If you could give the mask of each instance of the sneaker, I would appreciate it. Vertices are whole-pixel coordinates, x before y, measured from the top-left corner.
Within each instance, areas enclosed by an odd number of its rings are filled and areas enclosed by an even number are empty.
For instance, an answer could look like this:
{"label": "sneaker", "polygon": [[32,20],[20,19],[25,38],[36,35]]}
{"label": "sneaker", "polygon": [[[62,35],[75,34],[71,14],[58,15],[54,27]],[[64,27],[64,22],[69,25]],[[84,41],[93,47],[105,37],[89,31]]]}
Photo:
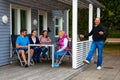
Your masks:
{"label": "sneaker", "polygon": [[30,62],[30,66],[33,66],[35,64],[32,62]]}
{"label": "sneaker", "polygon": [[28,64],[23,65],[25,66],[26,69],[28,66]]}
{"label": "sneaker", "polygon": [[54,63],[53,67],[59,67],[59,64],[58,63]]}
{"label": "sneaker", "polygon": [[84,60],[83,63],[85,64],[89,64],[91,63],[87,60]]}
{"label": "sneaker", "polygon": [[100,70],[103,68],[100,66],[98,66],[97,69]]}
{"label": "sneaker", "polygon": [[61,62],[59,62],[59,65],[63,63]]}
{"label": "sneaker", "polygon": [[47,56],[46,53],[42,54],[43,59],[44,58],[48,57]]}

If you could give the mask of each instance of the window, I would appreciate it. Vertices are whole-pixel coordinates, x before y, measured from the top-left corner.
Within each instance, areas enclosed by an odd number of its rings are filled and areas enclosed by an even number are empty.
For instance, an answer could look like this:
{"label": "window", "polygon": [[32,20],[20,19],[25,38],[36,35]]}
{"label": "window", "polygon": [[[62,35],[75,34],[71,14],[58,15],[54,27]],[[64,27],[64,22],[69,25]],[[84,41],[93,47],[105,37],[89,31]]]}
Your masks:
{"label": "window", "polygon": [[31,33],[31,10],[32,9],[21,6],[16,5],[12,5],[11,8],[11,21],[12,19],[11,24],[11,32],[13,35],[17,35],[20,34],[20,29],[27,29],[28,33]]}
{"label": "window", "polygon": [[59,30],[62,30],[62,18],[56,17],[55,20],[55,37],[58,37],[58,34]]}
{"label": "window", "polygon": [[21,21],[21,29],[27,29],[27,11],[26,10],[22,10],[20,11]]}
{"label": "window", "polygon": [[12,9],[12,33],[13,35],[17,34],[17,9]]}
{"label": "window", "polygon": [[47,24],[47,12],[46,11],[38,10],[38,16],[39,20],[38,23],[39,21],[38,26],[39,24],[38,31],[38,35],[40,35],[43,30],[47,30],[48,27],[47,26],[48,22]]}

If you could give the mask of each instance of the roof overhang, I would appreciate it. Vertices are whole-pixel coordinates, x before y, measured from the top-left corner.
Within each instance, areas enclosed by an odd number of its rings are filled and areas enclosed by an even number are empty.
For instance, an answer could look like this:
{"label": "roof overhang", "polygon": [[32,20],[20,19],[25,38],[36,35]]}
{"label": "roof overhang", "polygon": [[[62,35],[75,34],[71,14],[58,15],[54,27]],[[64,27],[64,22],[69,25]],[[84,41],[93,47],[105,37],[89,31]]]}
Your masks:
{"label": "roof overhang", "polygon": [[[89,4],[94,4],[92,5],[96,8],[105,8],[105,6],[96,0],[78,0],[78,7],[81,8],[89,8]],[[72,6],[72,0],[57,0],[59,1]]]}
{"label": "roof overhang", "polygon": [[[72,7],[72,0],[16,0],[18,1],[12,0],[7,0],[10,1],[10,2],[15,4],[24,5],[29,7],[33,7],[36,8],[41,9],[41,8],[45,10],[62,10],[71,9]],[[105,6],[101,4],[101,3],[96,0],[78,0],[78,7],[81,8],[89,8],[89,4],[93,4],[94,7],[99,8],[97,7],[101,8],[105,8]]]}

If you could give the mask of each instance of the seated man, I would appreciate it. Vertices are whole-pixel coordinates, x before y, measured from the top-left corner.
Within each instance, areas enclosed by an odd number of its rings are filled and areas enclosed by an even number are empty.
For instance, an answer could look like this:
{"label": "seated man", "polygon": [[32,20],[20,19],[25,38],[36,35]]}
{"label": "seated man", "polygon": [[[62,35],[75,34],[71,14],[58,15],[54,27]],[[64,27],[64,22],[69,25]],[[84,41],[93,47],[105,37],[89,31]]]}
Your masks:
{"label": "seated man", "polygon": [[[20,34],[21,35],[17,37],[16,42],[16,47],[18,51],[19,55],[20,53],[25,64],[25,65],[23,66],[28,67],[28,64],[26,58],[26,52],[28,48],[29,40],[27,36],[26,37],[27,31],[26,29],[21,29]],[[32,60],[33,53],[31,51],[30,57]]]}

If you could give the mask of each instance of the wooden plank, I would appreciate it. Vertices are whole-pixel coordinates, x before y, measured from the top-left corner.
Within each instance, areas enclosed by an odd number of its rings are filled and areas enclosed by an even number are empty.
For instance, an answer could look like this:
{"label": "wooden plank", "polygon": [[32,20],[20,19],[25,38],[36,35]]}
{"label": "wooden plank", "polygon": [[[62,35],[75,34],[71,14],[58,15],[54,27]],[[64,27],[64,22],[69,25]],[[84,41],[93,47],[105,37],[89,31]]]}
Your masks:
{"label": "wooden plank", "polygon": [[35,65],[28,68],[26,68],[19,66],[19,63],[14,64],[3,67],[0,67],[0,80],[63,80],[70,76],[78,71],[79,71],[79,69],[77,70],[73,70],[71,66],[71,62],[67,59],[64,61],[65,62],[61,64],[60,67],[56,68],[51,68],[51,63],[48,61],[44,61],[41,63],[39,63]]}

